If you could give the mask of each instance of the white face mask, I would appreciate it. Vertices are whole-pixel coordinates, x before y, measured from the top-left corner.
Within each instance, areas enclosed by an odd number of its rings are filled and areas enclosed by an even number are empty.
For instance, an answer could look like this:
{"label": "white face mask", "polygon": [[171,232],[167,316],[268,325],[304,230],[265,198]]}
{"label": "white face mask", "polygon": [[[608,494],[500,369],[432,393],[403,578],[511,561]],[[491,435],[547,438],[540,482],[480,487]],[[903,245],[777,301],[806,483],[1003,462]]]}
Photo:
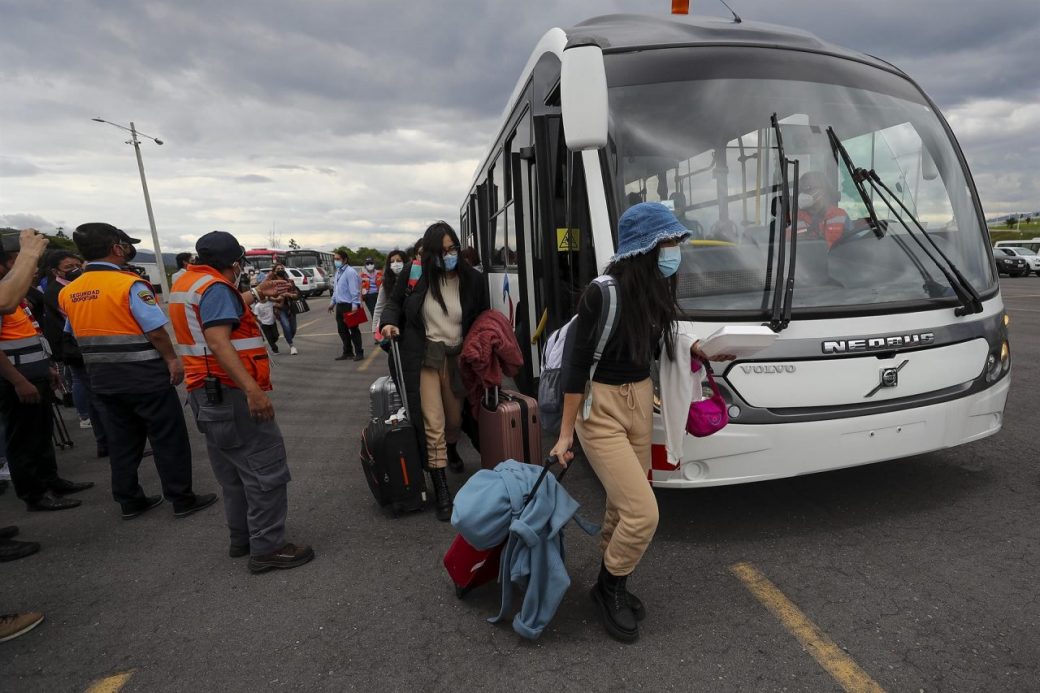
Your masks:
{"label": "white face mask", "polygon": [[798,196],[798,203],[799,209],[806,209],[812,206],[814,202],[814,198],[813,195],[805,193],[800,193]]}
{"label": "white face mask", "polygon": [[372,271],[374,270],[375,266],[374,264],[370,263],[366,265],[366,269],[371,272]]}
{"label": "white face mask", "polygon": [[240,284],[243,273],[241,266],[236,263],[237,267],[234,277],[233,283],[236,287]]}
{"label": "white face mask", "polygon": [[403,268],[403,262],[396,261],[390,263],[390,269],[395,273],[399,273]]}

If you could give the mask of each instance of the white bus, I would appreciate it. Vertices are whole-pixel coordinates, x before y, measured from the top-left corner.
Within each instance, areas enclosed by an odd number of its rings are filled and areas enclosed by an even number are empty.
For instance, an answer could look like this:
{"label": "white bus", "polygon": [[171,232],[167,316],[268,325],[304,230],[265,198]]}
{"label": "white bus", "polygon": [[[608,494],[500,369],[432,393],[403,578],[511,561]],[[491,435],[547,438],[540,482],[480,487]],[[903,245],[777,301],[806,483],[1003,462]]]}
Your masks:
{"label": "white bus", "polygon": [[[716,365],[732,421],[723,431],[705,440],[688,437],[679,466],[667,464],[660,421],[655,424],[652,484],[664,487],[697,487],[779,478],[911,456],[975,441],[999,431],[1011,377],[1007,325],[981,205],[962,153],[936,105],[900,70],[881,60],[823,42],[805,32],[775,26],[710,18],[672,19],[615,15],[593,19],[567,30],[551,29],[538,43],[513,91],[494,141],[477,170],[459,218],[463,243],[477,248],[490,285],[493,305],[511,318],[528,362],[517,384],[532,392],[539,376],[542,340],[572,315],[582,290],[605,267],[615,248],[617,218],[637,201],[663,201],[691,228],[678,276],[678,303],[695,334],[707,336],[723,325],[769,325],[780,334],[773,346],[748,360]],[[847,220],[840,238],[810,239],[777,231],[776,218],[798,219],[798,172],[816,171],[830,181]]]}
{"label": "white bus", "polygon": [[995,247],[1015,247],[1026,248],[1036,253],[1040,254],[1040,238],[1036,237],[1030,240],[1005,240],[996,242]]}

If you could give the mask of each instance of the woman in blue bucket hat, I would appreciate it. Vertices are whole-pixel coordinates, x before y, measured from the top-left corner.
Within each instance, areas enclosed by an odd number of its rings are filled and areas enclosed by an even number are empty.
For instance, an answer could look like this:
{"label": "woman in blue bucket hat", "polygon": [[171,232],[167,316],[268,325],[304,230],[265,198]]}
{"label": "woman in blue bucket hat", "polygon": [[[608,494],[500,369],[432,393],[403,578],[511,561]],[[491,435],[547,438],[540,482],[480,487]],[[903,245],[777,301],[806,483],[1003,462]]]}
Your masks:
{"label": "woman in blue bucket hat", "polygon": [[[606,275],[594,281],[611,289],[589,286],[580,300],[577,321],[571,330],[576,336],[564,386],[564,405],[559,439],[550,453],[566,463],[574,457],[571,451],[575,430],[590,464],[606,491],[607,504],[600,544],[603,556],[598,581],[591,591],[609,635],[629,643],[638,639],[638,621],[645,617],[643,602],[627,591],[627,579],[638,565],[657,528],[658,506],[647,476],[651,463],[651,441],[653,414],[653,390],[650,374],[651,362],[662,348],[674,359],[676,346],[676,275],[681,259],[680,243],[691,235],[667,207],[657,202],[634,204],[624,212],[618,223],[618,248],[606,270]],[[604,306],[604,296],[616,295],[616,328],[607,340],[600,359],[594,363],[599,324],[601,309],[610,312],[612,306]],[[695,357],[704,357],[695,342],[691,350]]]}

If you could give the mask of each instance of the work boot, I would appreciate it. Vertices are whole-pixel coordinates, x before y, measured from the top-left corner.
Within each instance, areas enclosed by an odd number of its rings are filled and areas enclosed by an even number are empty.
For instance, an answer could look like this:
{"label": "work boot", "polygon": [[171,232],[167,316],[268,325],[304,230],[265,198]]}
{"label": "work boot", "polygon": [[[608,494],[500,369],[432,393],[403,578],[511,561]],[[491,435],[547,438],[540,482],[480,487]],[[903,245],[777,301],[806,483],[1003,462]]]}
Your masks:
{"label": "work boot", "polygon": [[636,641],[639,635],[637,619],[630,603],[626,585],[628,576],[613,576],[602,563],[598,581],[591,591],[591,597],[600,608],[600,614],[604,625],[608,633],[617,640],[628,643]]}
{"label": "work boot", "polygon": [[274,569],[291,569],[302,565],[314,559],[314,553],[311,547],[306,545],[298,547],[290,543],[278,550],[268,554],[253,556],[249,559],[248,567],[251,573],[258,574]]}
{"label": "work boot", "polygon": [[464,462],[458,452],[456,443],[447,443],[447,463],[452,472],[457,473],[462,473],[464,470]]}
{"label": "work boot", "polygon": [[430,470],[430,474],[434,491],[436,516],[439,521],[450,521],[452,512],[452,498],[444,468]]}

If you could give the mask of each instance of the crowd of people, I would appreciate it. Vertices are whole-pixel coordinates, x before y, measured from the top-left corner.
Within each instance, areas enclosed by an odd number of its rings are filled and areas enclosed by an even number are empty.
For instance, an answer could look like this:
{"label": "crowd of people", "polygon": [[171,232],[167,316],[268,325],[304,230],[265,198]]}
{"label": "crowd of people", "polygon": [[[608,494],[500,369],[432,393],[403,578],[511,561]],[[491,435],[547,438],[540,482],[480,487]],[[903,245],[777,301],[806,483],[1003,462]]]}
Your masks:
{"label": "crowd of people", "polygon": [[[67,496],[93,487],[59,476],[52,441],[52,404],[59,380],[55,364],[68,367],[76,409],[97,437],[99,455],[109,456],[113,495],[125,520],[132,520],[170,500],[175,518],[185,518],[217,502],[216,494],[194,492],[191,449],[176,387],[184,382],[196,427],[204,435],[210,464],[222,490],[231,558],[249,556],[248,569],[254,573],[298,567],[315,558],[312,547],[288,542],[285,529],[290,468],[271,400],[270,348],[276,350],[273,322],[280,321],[293,354],[294,315],[283,308],[298,299],[293,284],[280,266],[248,285],[244,249],[232,234],[215,230],[198,239],[193,257],[184,257],[173,280],[167,318],[148,283],[127,269],[139,241],[108,223],[80,225],[72,236],[80,255],[60,252],[43,255],[47,240],[33,231],[4,235],[0,264],[0,412],[14,491],[31,512],[73,509],[80,504]],[[656,500],[647,482],[653,409],[650,363],[664,351],[672,358],[677,350],[675,276],[682,258],[679,245],[691,232],[659,203],[637,203],[619,219],[618,250],[605,272],[620,296],[619,328],[599,355],[592,340],[601,308],[598,289],[586,291],[579,303],[576,341],[565,389],[560,435],[550,454],[564,464],[572,460],[575,435],[606,492],[607,508],[601,537],[602,563],[592,594],[608,633],[621,641],[635,641],[646,608],[626,587],[655,533],[658,518]],[[368,261],[360,274],[339,251],[329,312],[335,314],[343,349],[337,360],[365,358],[360,326],[372,315],[372,341],[384,348],[397,339],[402,355],[402,372],[397,374],[411,412],[423,463],[432,480],[437,519],[450,520],[454,508],[445,470],[464,470],[457,448],[466,409],[458,358],[468,334],[490,307],[488,285],[447,222],[433,223],[410,253],[392,249],[381,271]],[[151,441],[163,493],[147,494],[137,479],[146,441]],[[12,560],[40,550],[38,543],[16,541],[17,527],[0,528],[0,560]],[[37,624],[43,615],[25,612],[1,617],[0,638],[16,636]],[[40,265],[48,280],[35,307],[32,282]],[[689,343],[690,358],[706,359],[695,340]]]}

